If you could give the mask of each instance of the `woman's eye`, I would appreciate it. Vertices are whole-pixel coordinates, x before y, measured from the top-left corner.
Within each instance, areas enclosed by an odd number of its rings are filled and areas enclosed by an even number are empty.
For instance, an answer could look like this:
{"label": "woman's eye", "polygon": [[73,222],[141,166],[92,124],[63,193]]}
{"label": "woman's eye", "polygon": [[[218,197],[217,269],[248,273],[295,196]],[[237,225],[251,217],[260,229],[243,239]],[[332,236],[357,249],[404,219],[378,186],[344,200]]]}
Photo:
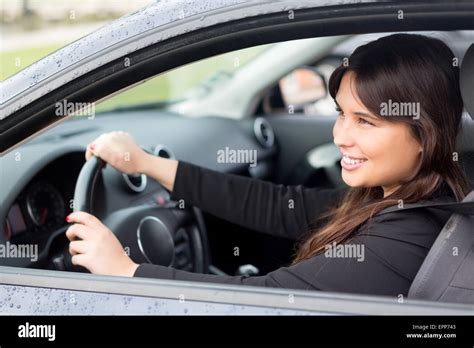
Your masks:
{"label": "woman's eye", "polygon": [[359,118],[358,121],[361,124],[365,125],[369,125],[374,126],[374,124],[362,118]]}
{"label": "woman's eye", "polygon": [[339,107],[337,107],[335,108],[339,115],[342,116],[343,116],[343,112],[341,108]]}

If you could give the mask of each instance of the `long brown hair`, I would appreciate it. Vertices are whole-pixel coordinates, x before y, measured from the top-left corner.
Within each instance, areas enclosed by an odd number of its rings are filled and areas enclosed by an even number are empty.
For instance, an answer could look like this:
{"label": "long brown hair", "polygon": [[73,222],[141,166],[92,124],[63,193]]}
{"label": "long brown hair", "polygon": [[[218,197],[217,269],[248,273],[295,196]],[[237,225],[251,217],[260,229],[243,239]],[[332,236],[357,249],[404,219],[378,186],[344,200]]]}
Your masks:
{"label": "long brown hair", "polygon": [[[294,264],[324,252],[328,245],[344,243],[350,240],[356,230],[383,209],[398,204],[400,200],[404,203],[412,203],[432,197],[444,182],[449,186],[458,201],[462,200],[468,192],[467,179],[456,157],[456,139],[461,126],[463,104],[459,88],[459,71],[453,53],[447,45],[440,40],[419,35],[409,34],[396,34],[380,38],[357,48],[349,58],[349,64],[339,66],[333,73],[329,81],[329,89],[331,96],[335,98],[344,74],[349,71],[353,72],[356,92],[361,101],[374,115],[390,122],[404,122],[408,124],[410,132],[422,147],[421,158],[414,175],[401,184],[400,188],[385,198],[382,187],[362,187],[350,188],[339,206],[332,208],[318,218],[316,222],[326,221],[321,227],[310,232],[310,237],[300,245],[293,260]],[[390,100],[397,103],[418,102],[420,106],[419,118],[397,116],[385,117],[380,116],[382,104]]]}

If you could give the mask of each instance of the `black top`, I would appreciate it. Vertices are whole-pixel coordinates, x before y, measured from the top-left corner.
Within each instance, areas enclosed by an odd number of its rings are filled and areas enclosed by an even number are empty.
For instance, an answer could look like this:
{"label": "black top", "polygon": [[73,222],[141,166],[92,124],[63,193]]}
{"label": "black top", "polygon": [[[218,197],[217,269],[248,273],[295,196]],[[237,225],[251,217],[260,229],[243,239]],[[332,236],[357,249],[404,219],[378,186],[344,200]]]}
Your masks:
{"label": "black top", "polygon": [[[367,223],[360,227],[351,241],[332,249],[332,255],[323,253],[289,267],[282,267],[264,276],[227,276],[193,273],[162,266],[141,263],[133,276],[168,279],[312,290],[332,291],[399,296],[408,294],[409,287],[429,250],[451,213],[430,208],[389,213],[374,217],[369,228]],[[273,235],[295,239],[302,239],[311,228],[315,227],[312,222],[331,205],[340,201],[347,189],[326,189],[279,185],[233,174],[227,174],[197,166],[180,160],[178,166],[174,186],[171,198],[175,200],[183,199],[188,206],[193,205],[220,218],[248,228]],[[447,202],[455,200],[450,190],[444,185],[429,202]],[[345,257],[337,257],[341,251],[345,252]]]}

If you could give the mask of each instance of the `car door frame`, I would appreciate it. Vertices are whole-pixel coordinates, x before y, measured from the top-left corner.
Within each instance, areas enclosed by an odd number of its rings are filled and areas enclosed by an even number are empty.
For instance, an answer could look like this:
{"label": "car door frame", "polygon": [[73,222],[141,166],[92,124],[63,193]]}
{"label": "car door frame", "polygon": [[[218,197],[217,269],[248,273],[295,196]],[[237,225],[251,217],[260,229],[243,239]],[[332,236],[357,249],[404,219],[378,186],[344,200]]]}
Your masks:
{"label": "car door frame", "polygon": [[[18,315],[51,314],[57,315],[72,314],[92,314],[96,315],[119,314],[132,314],[149,315],[164,314],[164,303],[167,307],[166,314],[212,314],[214,310],[234,315],[253,313],[269,315],[276,314],[335,315],[471,315],[474,311],[474,305],[467,305],[414,300],[397,297],[378,296],[258,287],[170,280],[119,277],[36,269],[23,269],[1,266],[0,271],[0,293],[11,294],[0,302],[0,313]],[[141,300],[135,309],[130,309],[129,305],[132,299]],[[157,301],[161,301],[159,306],[151,306]],[[20,297],[22,302],[20,307],[17,302]],[[17,298],[11,295],[17,293]],[[69,301],[73,297],[75,302]],[[156,309],[150,310],[150,306]]]}

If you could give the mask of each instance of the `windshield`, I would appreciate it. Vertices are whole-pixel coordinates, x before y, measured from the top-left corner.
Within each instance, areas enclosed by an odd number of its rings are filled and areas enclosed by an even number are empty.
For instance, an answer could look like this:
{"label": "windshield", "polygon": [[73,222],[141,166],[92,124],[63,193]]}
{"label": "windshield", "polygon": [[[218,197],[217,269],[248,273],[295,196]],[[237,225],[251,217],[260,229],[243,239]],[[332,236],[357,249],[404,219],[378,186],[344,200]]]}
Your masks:
{"label": "windshield", "polygon": [[248,63],[255,59],[262,53],[272,45],[270,44],[243,49],[216,56],[195,62],[164,73],[132,87],[113,96],[102,102],[97,105],[96,111],[100,112],[132,107],[148,104],[157,104],[161,103],[168,104],[177,101],[190,98],[195,98],[209,93],[221,83],[232,78],[234,73]]}

